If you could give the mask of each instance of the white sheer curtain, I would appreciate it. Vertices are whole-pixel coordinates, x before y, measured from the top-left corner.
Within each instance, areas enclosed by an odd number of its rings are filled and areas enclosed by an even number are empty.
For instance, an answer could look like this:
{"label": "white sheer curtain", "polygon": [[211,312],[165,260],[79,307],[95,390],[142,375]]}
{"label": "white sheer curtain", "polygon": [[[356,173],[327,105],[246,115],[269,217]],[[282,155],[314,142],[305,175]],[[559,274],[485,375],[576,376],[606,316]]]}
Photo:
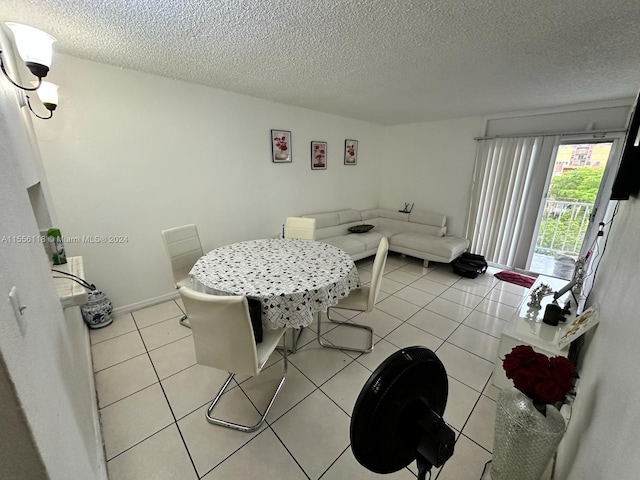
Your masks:
{"label": "white sheer curtain", "polygon": [[471,252],[484,254],[488,261],[507,266],[525,268],[529,254],[538,211],[539,211],[553,149],[558,139],[556,136],[530,136],[515,138],[499,138],[479,140],[476,161],[467,236],[471,238]]}

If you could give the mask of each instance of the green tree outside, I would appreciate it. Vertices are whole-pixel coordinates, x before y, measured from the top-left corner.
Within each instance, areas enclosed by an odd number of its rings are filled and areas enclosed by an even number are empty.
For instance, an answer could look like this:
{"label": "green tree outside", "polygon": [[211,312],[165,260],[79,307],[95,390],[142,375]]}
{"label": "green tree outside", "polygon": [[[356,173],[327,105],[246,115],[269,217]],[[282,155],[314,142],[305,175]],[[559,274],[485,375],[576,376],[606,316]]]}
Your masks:
{"label": "green tree outside", "polygon": [[604,168],[578,167],[552,179],[549,195],[550,199],[561,201],[566,201],[588,203],[595,203],[596,198],[602,177],[604,172]]}
{"label": "green tree outside", "polygon": [[[583,239],[588,225],[588,217],[595,202],[602,177],[604,172],[604,168],[578,167],[553,178],[549,191],[548,201],[553,201],[585,203],[591,205],[569,205],[564,208],[545,213],[541,223],[536,251],[538,253],[549,253],[553,246],[554,250],[561,249],[577,255]],[[565,238],[562,244],[557,244],[558,238]]]}

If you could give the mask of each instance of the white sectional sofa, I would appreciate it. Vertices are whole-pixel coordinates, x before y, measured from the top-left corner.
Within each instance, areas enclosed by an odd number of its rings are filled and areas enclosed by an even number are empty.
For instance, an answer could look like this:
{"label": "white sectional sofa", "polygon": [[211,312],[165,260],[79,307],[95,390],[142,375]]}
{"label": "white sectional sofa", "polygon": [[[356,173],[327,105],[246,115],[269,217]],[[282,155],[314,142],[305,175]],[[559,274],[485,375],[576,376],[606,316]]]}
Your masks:
{"label": "white sectional sofa", "polygon": [[[316,219],[316,239],[336,246],[344,250],[355,260],[375,255],[380,239],[384,236],[389,239],[389,250],[423,259],[426,266],[431,261],[449,263],[467,250],[469,243],[466,239],[446,234],[446,216],[434,213],[414,211],[407,213],[377,208],[359,211],[352,209],[306,215],[302,216]],[[374,225],[373,229],[365,233],[352,233],[347,230],[351,227],[365,224]]]}

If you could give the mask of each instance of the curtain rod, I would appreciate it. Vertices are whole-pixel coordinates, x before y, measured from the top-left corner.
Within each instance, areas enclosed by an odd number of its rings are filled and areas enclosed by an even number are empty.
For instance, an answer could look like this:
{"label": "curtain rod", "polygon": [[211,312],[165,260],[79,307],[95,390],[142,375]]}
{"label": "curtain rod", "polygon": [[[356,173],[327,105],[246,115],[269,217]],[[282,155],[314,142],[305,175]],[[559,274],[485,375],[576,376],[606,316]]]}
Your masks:
{"label": "curtain rod", "polygon": [[474,137],[474,140],[478,141],[483,140],[487,140],[501,138],[518,138],[537,137],[541,136],[545,137],[550,136],[560,136],[587,135],[598,135],[612,133],[626,133],[627,129],[623,130],[600,130],[578,131],[570,132],[550,133],[528,134],[517,134],[501,135],[478,137]]}

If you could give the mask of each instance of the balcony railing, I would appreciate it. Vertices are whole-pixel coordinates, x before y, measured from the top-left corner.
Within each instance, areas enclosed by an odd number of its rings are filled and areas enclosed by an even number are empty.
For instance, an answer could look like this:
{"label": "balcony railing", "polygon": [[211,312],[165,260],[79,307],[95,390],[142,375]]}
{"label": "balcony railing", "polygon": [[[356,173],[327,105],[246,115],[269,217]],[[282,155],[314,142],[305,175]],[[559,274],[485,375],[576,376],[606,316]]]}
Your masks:
{"label": "balcony railing", "polygon": [[544,207],[544,211],[535,247],[535,253],[550,255],[556,253],[560,253],[578,256],[589,223],[589,219],[593,208],[594,203],[568,202],[564,201],[546,200]]}

